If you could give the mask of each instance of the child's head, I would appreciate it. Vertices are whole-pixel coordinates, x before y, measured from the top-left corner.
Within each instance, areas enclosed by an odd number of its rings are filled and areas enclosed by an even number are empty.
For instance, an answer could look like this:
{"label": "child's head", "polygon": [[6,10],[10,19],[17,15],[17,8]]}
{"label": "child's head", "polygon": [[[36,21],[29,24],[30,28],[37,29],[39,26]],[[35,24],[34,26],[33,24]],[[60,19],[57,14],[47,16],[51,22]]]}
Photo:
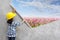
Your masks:
{"label": "child's head", "polygon": [[10,12],[6,14],[7,22],[7,23],[11,24],[13,22],[13,18],[17,15],[13,12]]}
{"label": "child's head", "polygon": [[8,25],[9,24],[12,24],[13,20],[13,18],[9,20],[7,20]]}

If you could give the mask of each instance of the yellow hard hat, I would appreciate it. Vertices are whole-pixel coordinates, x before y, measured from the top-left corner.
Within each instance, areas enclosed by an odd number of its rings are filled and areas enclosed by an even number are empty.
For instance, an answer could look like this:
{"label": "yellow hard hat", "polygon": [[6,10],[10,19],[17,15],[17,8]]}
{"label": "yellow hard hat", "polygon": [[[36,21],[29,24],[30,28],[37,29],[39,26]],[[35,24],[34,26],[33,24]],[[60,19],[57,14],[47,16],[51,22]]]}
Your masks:
{"label": "yellow hard hat", "polygon": [[6,14],[6,16],[7,20],[8,20],[15,17],[16,15],[16,13],[12,12],[10,12]]}

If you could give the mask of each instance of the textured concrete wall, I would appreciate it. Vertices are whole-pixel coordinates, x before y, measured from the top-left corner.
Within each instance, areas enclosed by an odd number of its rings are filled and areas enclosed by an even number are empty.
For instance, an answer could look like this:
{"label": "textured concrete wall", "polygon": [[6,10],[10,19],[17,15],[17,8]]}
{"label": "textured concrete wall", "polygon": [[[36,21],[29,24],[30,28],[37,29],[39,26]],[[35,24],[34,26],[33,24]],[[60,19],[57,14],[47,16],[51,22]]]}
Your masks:
{"label": "textured concrete wall", "polygon": [[[37,40],[60,40],[60,19],[59,21],[55,21],[51,23],[43,25],[39,26],[41,27],[33,28],[33,32],[34,30],[35,32],[34,38],[32,37],[33,40],[35,39],[35,40],[39,39]],[[38,34],[38,35],[37,36],[37,34]]]}
{"label": "textured concrete wall", "polygon": [[7,26],[6,22],[5,15],[7,12],[11,11],[11,10],[8,4],[10,2],[7,0],[0,0],[0,40],[6,40],[6,34]]}

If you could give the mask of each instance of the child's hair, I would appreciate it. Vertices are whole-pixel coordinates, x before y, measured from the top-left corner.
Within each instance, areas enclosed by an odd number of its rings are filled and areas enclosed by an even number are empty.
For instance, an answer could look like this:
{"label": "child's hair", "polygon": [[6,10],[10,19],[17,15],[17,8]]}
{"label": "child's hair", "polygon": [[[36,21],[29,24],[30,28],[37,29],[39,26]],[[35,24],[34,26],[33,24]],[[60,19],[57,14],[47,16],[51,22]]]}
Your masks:
{"label": "child's hair", "polygon": [[13,20],[13,18],[9,20],[7,20],[8,25],[9,24],[12,24]]}

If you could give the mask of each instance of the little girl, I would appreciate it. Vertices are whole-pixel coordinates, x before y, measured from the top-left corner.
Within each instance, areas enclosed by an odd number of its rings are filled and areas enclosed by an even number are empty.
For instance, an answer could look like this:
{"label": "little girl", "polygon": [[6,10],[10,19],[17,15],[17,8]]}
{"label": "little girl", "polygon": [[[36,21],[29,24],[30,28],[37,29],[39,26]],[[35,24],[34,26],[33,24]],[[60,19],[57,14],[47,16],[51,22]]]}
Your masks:
{"label": "little girl", "polygon": [[16,21],[13,20],[16,15],[16,13],[14,12],[10,12],[6,14],[7,21],[8,25],[8,29],[7,34],[8,40],[15,40],[16,36],[16,27],[23,24],[24,21],[20,23]]}

